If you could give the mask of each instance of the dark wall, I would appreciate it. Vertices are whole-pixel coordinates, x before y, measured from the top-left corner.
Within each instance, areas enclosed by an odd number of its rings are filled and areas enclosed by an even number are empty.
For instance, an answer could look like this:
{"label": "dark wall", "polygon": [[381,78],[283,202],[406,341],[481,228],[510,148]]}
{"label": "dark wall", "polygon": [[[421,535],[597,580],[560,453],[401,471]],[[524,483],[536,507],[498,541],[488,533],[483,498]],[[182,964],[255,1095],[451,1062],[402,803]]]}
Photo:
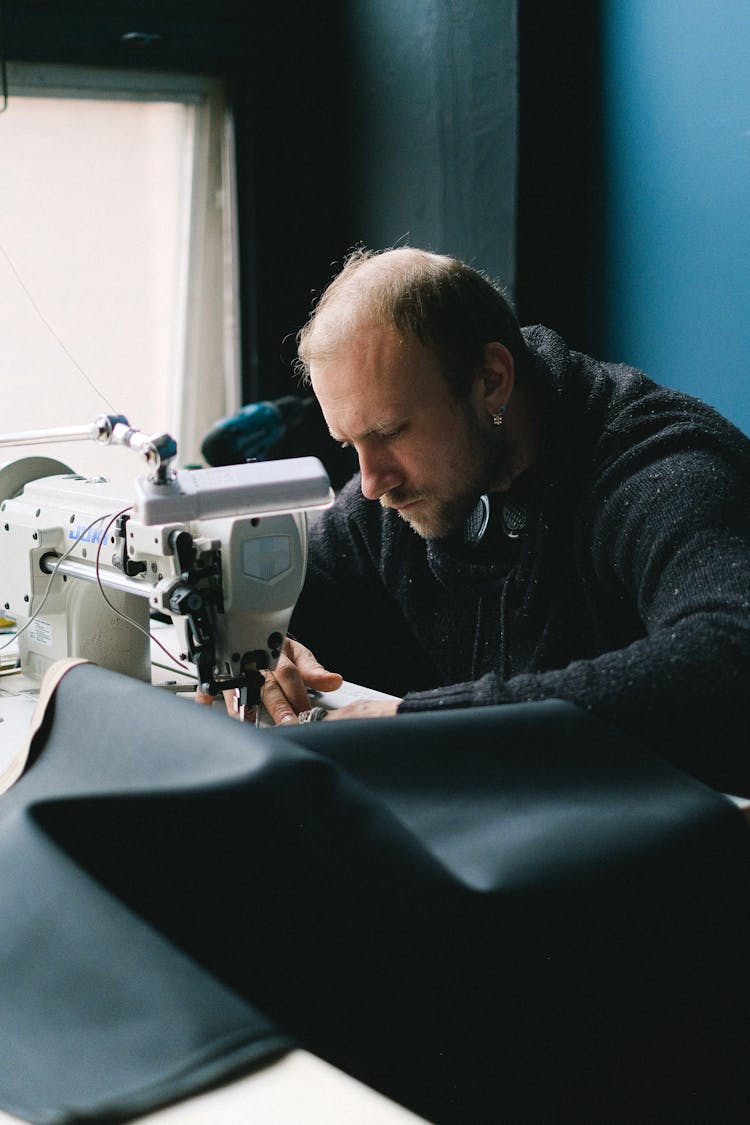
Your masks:
{"label": "dark wall", "polygon": [[514,263],[517,144],[516,0],[378,0],[351,0],[348,6],[347,29],[354,66],[351,93],[356,112],[355,157],[357,172],[355,200],[361,239],[377,249],[402,241],[469,259],[512,288],[514,281]]}
{"label": "dark wall", "polygon": [[248,128],[245,150],[254,152],[244,174],[254,178],[256,213],[247,234],[247,256],[255,255],[258,321],[253,334],[258,346],[258,380],[247,388],[247,396],[285,393],[289,388],[289,359],[294,353],[293,335],[306,318],[313,297],[337,270],[348,250],[361,243],[380,250],[401,241],[455,254],[473,261],[512,288],[514,268],[517,97],[515,0],[378,0],[346,0],[322,5],[286,4],[289,38],[278,58],[268,57],[261,89],[274,92],[272,101],[262,96],[263,120],[249,112],[242,114]]}
{"label": "dark wall", "polygon": [[596,354],[602,341],[601,325],[605,263],[602,191],[601,78],[600,0],[581,0],[574,4],[551,3],[546,0],[526,0],[519,4],[519,148],[516,301],[522,323],[544,323],[560,332],[573,346]]}
{"label": "dark wall", "polygon": [[333,260],[357,239],[357,227],[353,214],[351,140],[354,124],[351,111],[349,57],[341,10],[345,0],[328,0],[312,5],[301,0],[286,0],[277,9],[277,23],[251,69],[238,75],[232,89],[236,120],[243,273],[243,315],[245,319],[244,400],[288,394],[292,388],[290,363],[296,353],[294,337],[309,313],[314,291],[333,273]]}
{"label": "dark wall", "polygon": [[273,21],[273,13],[256,4],[244,4],[237,0],[113,0],[3,0],[0,11],[3,54],[10,59],[112,66],[157,67],[161,69],[218,72],[244,59],[249,41]]}

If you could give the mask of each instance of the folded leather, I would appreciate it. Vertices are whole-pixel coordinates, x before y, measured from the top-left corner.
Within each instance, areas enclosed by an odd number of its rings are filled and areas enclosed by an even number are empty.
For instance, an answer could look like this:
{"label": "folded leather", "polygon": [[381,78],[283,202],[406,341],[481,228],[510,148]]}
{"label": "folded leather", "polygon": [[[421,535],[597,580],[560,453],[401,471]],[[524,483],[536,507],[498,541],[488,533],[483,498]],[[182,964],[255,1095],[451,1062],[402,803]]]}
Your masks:
{"label": "folded leather", "polygon": [[0,1106],[36,1122],[125,1118],[244,1070],[296,1042],[435,1122],[655,1120],[741,1120],[748,1055],[750,834],[733,804],[572,705],[554,702],[260,731],[89,664],[68,670],[52,696],[25,775],[0,801],[0,869],[5,907],[0,937],[0,1048],[7,1063],[0,1075]]}

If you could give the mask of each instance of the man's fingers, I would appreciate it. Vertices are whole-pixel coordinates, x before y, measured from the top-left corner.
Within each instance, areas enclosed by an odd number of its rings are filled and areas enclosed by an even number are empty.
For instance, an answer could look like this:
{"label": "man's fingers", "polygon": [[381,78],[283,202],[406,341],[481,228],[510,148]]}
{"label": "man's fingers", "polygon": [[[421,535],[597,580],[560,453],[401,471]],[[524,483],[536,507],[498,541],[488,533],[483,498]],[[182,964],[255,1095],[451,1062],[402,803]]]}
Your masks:
{"label": "man's fingers", "polygon": [[288,637],[285,646],[285,653],[290,662],[297,668],[304,683],[309,687],[323,691],[334,691],[342,685],[343,681],[342,676],[323,667],[311,651],[299,642]]}
{"label": "man's fingers", "polygon": [[[341,676],[324,668],[309,649],[288,637],[274,672],[264,672],[264,684],[262,690],[262,704],[273,724],[282,724],[296,721],[298,713],[311,707],[307,688],[322,691],[335,691],[344,683]],[[224,697],[227,710],[234,718],[251,717],[237,714],[233,691],[224,691]],[[204,704],[211,704],[213,698],[197,691],[196,696],[197,701]]]}
{"label": "man's fingers", "polygon": [[333,721],[351,719],[363,719],[389,717],[396,714],[400,699],[392,700],[359,700],[338,709],[333,709],[328,712],[326,721]]}
{"label": "man's fingers", "polygon": [[265,673],[265,685],[263,691],[263,704],[267,706],[265,696],[272,681],[289,703],[295,714],[299,711],[309,707],[309,698],[306,686],[299,669],[286,655],[282,654],[273,673],[269,672]]}
{"label": "man's fingers", "polygon": [[262,691],[262,703],[266,712],[274,724],[281,725],[296,721],[297,711],[309,706],[309,701],[305,691],[304,696],[304,703],[296,709],[290,701],[273,673],[267,673]]}

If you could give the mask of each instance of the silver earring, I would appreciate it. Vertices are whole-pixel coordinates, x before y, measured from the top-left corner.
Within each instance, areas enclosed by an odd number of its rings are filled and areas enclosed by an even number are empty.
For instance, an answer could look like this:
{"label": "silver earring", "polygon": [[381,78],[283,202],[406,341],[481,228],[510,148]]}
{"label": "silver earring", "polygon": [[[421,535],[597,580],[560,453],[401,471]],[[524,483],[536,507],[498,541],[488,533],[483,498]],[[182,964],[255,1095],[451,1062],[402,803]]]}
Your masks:
{"label": "silver earring", "polygon": [[492,423],[495,427],[499,427],[503,425],[505,409],[505,406],[499,407],[497,412],[491,415],[491,419]]}

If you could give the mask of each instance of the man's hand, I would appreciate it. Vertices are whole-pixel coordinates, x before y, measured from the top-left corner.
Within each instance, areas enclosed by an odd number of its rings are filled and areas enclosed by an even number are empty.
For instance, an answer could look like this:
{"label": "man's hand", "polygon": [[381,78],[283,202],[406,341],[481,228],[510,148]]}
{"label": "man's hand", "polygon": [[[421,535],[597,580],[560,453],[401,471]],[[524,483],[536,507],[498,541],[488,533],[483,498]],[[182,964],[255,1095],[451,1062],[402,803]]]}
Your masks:
{"label": "man's hand", "polygon": [[[283,652],[273,672],[266,672],[262,695],[262,706],[273,724],[287,724],[296,722],[299,713],[312,707],[307,689],[329,692],[337,690],[344,683],[341,675],[329,671],[320,664],[310,650],[297,641],[287,638]],[[328,712],[326,721],[347,719],[385,717],[395,714],[400,700],[359,700]],[[234,708],[234,691],[229,690],[223,693],[227,710],[233,718],[240,718]],[[211,705],[214,698],[197,691],[195,698],[198,703]]]}
{"label": "man's hand", "polygon": [[[264,672],[264,684],[262,690],[262,706],[273,724],[295,723],[299,712],[310,708],[311,704],[307,688],[320,691],[336,691],[344,681],[340,674],[327,671],[306,647],[288,637],[274,672]],[[227,711],[233,718],[242,718],[235,710],[234,691],[230,689],[223,693]],[[195,697],[197,703],[212,706],[213,698],[197,690]]]}
{"label": "man's hand", "polygon": [[307,647],[287,637],[282,654],[274,671],[265,673],[265,682],[262,691],[262,704],[273,724],[284,724],[296,721],[299,712],[310,708],[311,704],[307,689],[322,691],[334,691],[343,685],[342,676],[324,669]]}
{"label": "man's hand", "polygon": [[333,720],[386,717],[395,715],[400,701],[399,699],[387,700],[379,700],[362,700],[356,701],[339,708],[329,710],[324,721],[329,722]]}

